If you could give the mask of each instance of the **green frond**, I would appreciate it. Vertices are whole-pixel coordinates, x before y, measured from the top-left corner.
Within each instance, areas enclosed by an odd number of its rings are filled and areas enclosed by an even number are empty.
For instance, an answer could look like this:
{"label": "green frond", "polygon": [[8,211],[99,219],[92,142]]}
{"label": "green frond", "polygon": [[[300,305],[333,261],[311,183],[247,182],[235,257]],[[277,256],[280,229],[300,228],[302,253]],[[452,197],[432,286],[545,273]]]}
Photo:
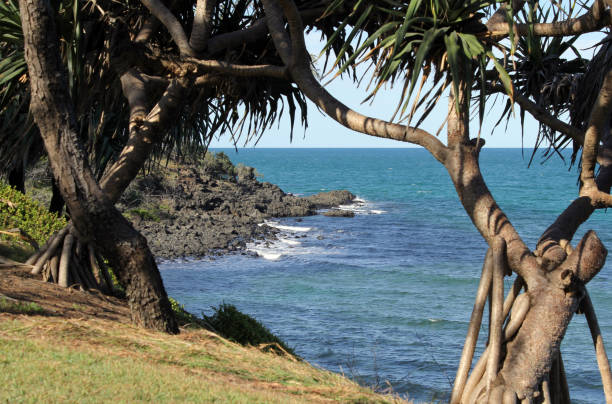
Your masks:
{"label": "green frond", "polygon": [[[354,8],[338,26],[338,31],[331,36],[325,48],[326,52],[335,52],[336,77],[347,70],[365,62],[373,66],[374,89],[366,99],[371,99],[384,84],[402,80],[406,83],[396,111],[400,113],[398,120],[411,119],[417,106],[428,100],[420,100],[422,87],[426,78],[433,77],[437,80],[448,78],[457,92],[460,85],[465,88],[469,96],[475,77],[473,73],[488,63],[490,46],[477,34],[485,29],[480,20],[496,1],[477,0],[463,1],[437,0],[433,1],[414,0],[405,2],[385,1],[374,1],[364,4],[345,1],[344,8],[354,3]],[[437,99],[440,95],[439,91],[427,92],[423,96]],[[333,10],[328,10],[327,16],[342,7],[341,2],[335,1]],[[432,109],[426,107],[418,119],[420,123]],[[409,102],[417,90],[412,109],[408,109]],[[349,32],[344,36],[340,31]]]}

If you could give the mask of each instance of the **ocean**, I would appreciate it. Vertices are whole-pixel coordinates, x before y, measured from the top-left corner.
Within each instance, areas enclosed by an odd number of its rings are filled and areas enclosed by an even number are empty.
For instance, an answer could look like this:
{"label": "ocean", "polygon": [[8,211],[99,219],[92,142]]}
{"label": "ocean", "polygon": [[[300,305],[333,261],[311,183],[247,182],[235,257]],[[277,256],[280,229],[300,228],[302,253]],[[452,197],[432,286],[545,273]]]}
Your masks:
{"label": "ocean", "polygon": [[[269,222],[282,230],[278,241],[249,245],[250,254],[237,254],[199,260],[165,261],[160,267],[168,293],[193,313],[211,313],[211,307],[227,302],[261,321],[309,363],[351,377],[363,384],[387,388],[416,401],[448,401],[461,351],[487,246],[461,206],[446,170],[423,149],[214,149],[226,153],[233,162],[255,167],[262,180],[279,185],[284,191],[302,196],[334,189],[348,189],[360,198],[347,209],[355,210],[355,218],[333,218],[320,215],[301,218],[274,219]],[[481,154],[481,167],[489,188],[530,249],[542,233],[577,195],[577,170],[569,167],[569,154],[554,156],[543,164],[539,152],[529,168],[530,149],[484,149]],[[574,403],[600,403],[605,401],[590,334],[584,316],[574,316],[561,348]],[[609,286],[612,267],[610,260],[588,287],[596,310],[608,352],[612,352],[612,292]],[[610,217],[600,210],[578,231],[573,244],[592,228],[609,248],[612,244]],[[485,338],[481,332],[478,353],[482,351]],[[507,279],[506,291],[513,280]]]}

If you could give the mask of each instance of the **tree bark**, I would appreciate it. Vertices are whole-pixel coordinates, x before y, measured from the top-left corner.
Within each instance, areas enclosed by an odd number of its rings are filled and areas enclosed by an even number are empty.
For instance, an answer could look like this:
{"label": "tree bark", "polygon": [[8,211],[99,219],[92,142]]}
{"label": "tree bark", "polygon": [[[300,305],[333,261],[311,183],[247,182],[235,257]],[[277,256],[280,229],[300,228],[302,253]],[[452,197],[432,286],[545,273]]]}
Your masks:
{"label": "tree bark", "polygon": [[145,240],[115,208],[99,187],[87,162],[86,156],[77,134],[74,108],[68,90],[66,73],[59,56],[59,45],[53,21],[50,4],[44,0],[20,0],[20,14],[24,31],[25,57],[28,67],[31,86],[31,110],[43,138],[53,173],[67,206],[70,210],[72,220],[80,238],[95,243],[109,260],[119,279],[125,287],[133,322],[139,325],[175,334],[178,330],[159,272]]}
{"label": "tree bark", "polygon": [[13,187],[20,192],[25,194],[25,178],[23,162],[21,161],[13,167],[9,173],[8,178],[9,185]]}
{"label": "tree bark", "polygon": [[62,198],[60,190],[55,180],[53,178],[52,183],[52,196],[49,207],[49,211],[56,214],[60,215],[63,209],[64,205],[64,199]]}

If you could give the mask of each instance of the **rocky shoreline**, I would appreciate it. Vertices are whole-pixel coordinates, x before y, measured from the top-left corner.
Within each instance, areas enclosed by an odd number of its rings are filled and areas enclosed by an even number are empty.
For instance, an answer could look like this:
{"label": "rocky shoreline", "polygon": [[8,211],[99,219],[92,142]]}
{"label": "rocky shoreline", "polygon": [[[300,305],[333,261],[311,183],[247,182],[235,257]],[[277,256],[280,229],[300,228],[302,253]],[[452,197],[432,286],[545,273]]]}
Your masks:
{"label": "rocky shoreline", "polygon": [[[172,259],[220,255],[244,250],[247,243],[254,240],[275,239],[279,230],[261,223],[272,217],[296,217],[314,215],[320,209],[329,209],[350,203],[355,199],[355,195],[346,190],[325,192],[306,197],[299,197],[286,193],[274,184],[258,181],[251,167],[240,167],[230,175],[212,174],[205,168],[195,165],[178,165],[138,178],[126,191],[118,206],[146,238],[154,255],[162,259]],[[333,209],[333,216],[351,217],[353,212]]]}

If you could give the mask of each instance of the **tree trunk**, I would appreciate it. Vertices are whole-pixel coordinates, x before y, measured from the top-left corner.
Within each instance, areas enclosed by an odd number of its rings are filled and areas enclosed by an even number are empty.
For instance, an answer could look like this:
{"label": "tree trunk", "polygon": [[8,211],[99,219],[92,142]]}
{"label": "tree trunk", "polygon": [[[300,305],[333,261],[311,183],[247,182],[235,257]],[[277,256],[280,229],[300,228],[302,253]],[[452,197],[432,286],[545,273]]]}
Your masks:
{"label": "tree trunk", "polygon": [[64,199],[62,198],[60,190],[56,183],[55,179],[52,179],[52,196],[49,207],[49,211],[56,214],[61,215],[64,205]]}
{"label": "tree trunk", "polygon": [[87,162],[86,155],[78,139],[73,105],[68,92],[66,73],[59,56],[59,46],[49,3],[44,0],[20,0],[20,13],[24,34],[25,52],[31,86],[31,109],[44,141],[54,177],[70,212],[73,223],[80,239],[95,243],[109,261],[120,281],[125,287],[133,322],[142,326],[172,333],[179,332],[157,266],[145,240],[115,208],[99,187]]}
{"label": "tree trunk", "polygon": [[20,192],[25,194],[25,175],[24,170],[23,161],[19,161],[10,171],[8,177],[8,181],[9,185],[13,187]]}
{"label": "tree trunk", "polygon": [[[496,237],[502,237],[507,243],[506,260],[510,268],[524,280],[530,307],[515,337],[507,341],[496,378],[487,389],[483,381],[460,401],[458,396],[454,397],[456,403],[469,401],[493,403],[501,395],[528,401],[541,394],[542,384],[548,376],[559,353],[559,347],[564,336],[568,325],[584,294],[584,287],[601,268],[605,261],[607,251],[594,232],[588,232],[572,253],[560,262],[553,263],[537,258],[525,245],[507,217],[495,201],[487,187],[479,167],[479,146],[474,142],[460,142],[454,145],[445,164],[457,191],[460,200],[475,226],[491,247]],[[453,119],[460,119],[457,114],[449,113],[449,127],[457,127]]]}

